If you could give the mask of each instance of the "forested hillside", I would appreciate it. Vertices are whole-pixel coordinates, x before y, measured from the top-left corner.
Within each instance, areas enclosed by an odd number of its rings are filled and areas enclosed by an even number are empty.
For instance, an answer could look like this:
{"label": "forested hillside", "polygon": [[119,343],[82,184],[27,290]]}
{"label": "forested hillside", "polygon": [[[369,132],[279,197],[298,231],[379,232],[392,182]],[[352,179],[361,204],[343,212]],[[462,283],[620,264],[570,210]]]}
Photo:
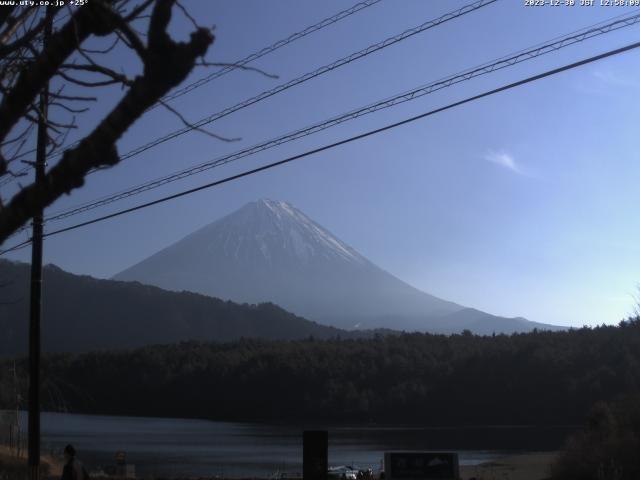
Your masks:
{"label": "forested hillside", "polygon": [[[395,422],[457,425],[470,424],[577,424],[582,422],[589,409],[596,401],[613,399],[619,395],[637,391],[640,385],[640,321],[636,319],[613,326],[565,331],[479,337],[468,333],[450,336],[423,334],[405,334],[362,340],[240,341],[224,345],[192,342],[127,351],[47,356],[44,361],[45,390],[49,408],[64,408],[78,412],[156,416],[196,417],[231,420]],[[24,360],[18,366],[24,371]]]}
{"label": "forested hillside", "polygon": [[[42,336],[43,349],[47,352],[85,352],[98,349],[128,348],[187,340],[216,341],[223,342],[248,337],[272,339],[299,339],[311,336],[325,338],[351,335],[344,331],[306,320],[270,303],[257,305],[239,304],[188,292],[172,292],[134,282],[103,280],[71,274],[49,264],[44,269]],[[27,353],[29,280],[29,265],[0,259],[0,357]],[[368,335],[364,332],[352,335]]]}

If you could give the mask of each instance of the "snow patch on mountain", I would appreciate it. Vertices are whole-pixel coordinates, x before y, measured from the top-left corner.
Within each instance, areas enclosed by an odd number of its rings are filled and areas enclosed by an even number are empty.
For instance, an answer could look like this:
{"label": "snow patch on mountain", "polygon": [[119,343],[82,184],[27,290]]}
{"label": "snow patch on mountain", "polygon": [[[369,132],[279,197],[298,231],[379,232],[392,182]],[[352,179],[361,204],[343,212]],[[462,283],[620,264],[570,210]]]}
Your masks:
{"label": "snow patch on mountain", "polygon": [[[298,258],[304,261],[318,255],[322,255],[328,258],[334,255],[348,261],[363,264],[367,261],[351,248],[339,240],[325,229],[314,222],[303,213],[287,202],[263,199],[255,203],[256,209],[266,209],[272,216],[273,225],[284,238],[283,247],[287,247],[289,242]],[[261,242],[260,249],[264,251],[269,250],[265,244]]]}

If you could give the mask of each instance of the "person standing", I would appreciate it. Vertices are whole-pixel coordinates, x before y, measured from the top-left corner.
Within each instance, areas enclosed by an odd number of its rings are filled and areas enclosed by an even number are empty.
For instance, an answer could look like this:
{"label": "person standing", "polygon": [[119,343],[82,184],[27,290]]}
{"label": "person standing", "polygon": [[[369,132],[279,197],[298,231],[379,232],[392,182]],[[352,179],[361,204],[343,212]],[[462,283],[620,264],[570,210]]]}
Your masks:
{"label": "person standing", "polygon": [[76,457],[76,449],[70,444],[65,447],[64,452],[65,463],[62,475],[61,480],[89,480],[89,476],[84,466]]}

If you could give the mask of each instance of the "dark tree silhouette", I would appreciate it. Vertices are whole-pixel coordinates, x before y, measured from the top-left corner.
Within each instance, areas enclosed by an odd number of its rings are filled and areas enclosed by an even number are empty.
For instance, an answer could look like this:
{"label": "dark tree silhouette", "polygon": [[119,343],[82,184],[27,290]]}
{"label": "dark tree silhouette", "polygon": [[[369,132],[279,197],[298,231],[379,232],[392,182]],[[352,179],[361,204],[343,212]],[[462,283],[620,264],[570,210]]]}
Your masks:
{"label": "dark tree silhouette", "polygon": [[[370,339],[270,341],[245,338],[228,344],[191,342],[126,350],[50,355],[42,360],[46,378],[57,378],[68,407],[75,412],[153,416],[196,417],[220,420],[257,420],[303,422],[364,422],[436,425],[580,425],[595,402],[615,400],[619,396],[640,392],[640,319],[634,318],[616,325],[563,331],[491,336],[410,334],[379,336]],[[24,372],[26,362],[19,360],[18,370]]]}
{"label": "dark tree silhouette", "polygon": [[[55,78],[75,87],[92,88],[121,84],[126,93],[102,120],[78,142],[65,147],[64,142],[69,129],[77,127],[74,122],[48,120],[48,148],[62,153],[60,160],[48,170],[42,183],[26,185],[5,203],[0,198],[0,244],[27,222],[35,212],[83,185],[86,174],[94,169],[111,167],[120,161],[115,143],[147,110],[183,81],[206,53],[214,38],[210,29],[195,26],[188,42],[175,42],[166,31],[176,5],[193,21],[187,11],[175,0],[145,0],[137,2],[126,0],[92,0],[72,10],[16,6],[0,7],[0,169],[0,177],[21,175],[22,171],[16,167],[24,155],[20,154],[41,113],[37,105],[37,97],[50,80]],[[132,78],[109,67],[104,59],[117,44],[122,44],[135,53],[142,66],[142,73]],[[56,106],[71,115],[81,114],[87,108],[79,108],[78,103],[95,101],[95,97],[82,94],[70,94],[62,88],[51,92],[49,106]],[[103,38],[112,45],[101,50],[90,50],[84,45],[92,37]],[[49,40],[43,48],[42,35],[49,20],[56,21]],[[146,34],[138,33],[141,24],[146,28]],[[164,104],[173,112],[185,121],[176,111]]]}

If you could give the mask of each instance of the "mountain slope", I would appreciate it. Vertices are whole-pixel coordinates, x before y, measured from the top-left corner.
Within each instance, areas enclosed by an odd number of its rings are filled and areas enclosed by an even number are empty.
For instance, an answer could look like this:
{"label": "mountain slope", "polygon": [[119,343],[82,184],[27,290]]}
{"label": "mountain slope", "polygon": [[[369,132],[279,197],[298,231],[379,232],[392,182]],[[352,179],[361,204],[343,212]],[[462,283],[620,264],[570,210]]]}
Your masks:
{"label": "mountain slope", "polygon": [[[52,265],[44,267],[42,336],[43,350],[49,352],[82,352],[96,349],[125,348],[164,343],[173,343],[185,340],[226,341],[247,337],[269,339],[329,338],[338,336],[349,337],[349,333],[309,321],[292,314],[273,304],[241,305],[189,292],[170,292],[137,283],[103,280],[70,274]],[[24,354],[27,350],[29,281],[29,265],[0,260],[0,324],[0,355]]]}
{"label": "mountain slope", "polygon": [[[273,302],[288,310],[312,320],[342,328],[389,328],[397,330],[460,331],[468,325],[476,329],[483,318],[499,318],[449,302],[418,290],[378,267],[291,205],[284,202],[261,200],[246,205],[235,212],[199,230],[115,276],[118,280],[133,280],[171,290],[186,290],[240,302]],[[529,330],[543,325],[505,319],[505,328],[497,331]]]}

